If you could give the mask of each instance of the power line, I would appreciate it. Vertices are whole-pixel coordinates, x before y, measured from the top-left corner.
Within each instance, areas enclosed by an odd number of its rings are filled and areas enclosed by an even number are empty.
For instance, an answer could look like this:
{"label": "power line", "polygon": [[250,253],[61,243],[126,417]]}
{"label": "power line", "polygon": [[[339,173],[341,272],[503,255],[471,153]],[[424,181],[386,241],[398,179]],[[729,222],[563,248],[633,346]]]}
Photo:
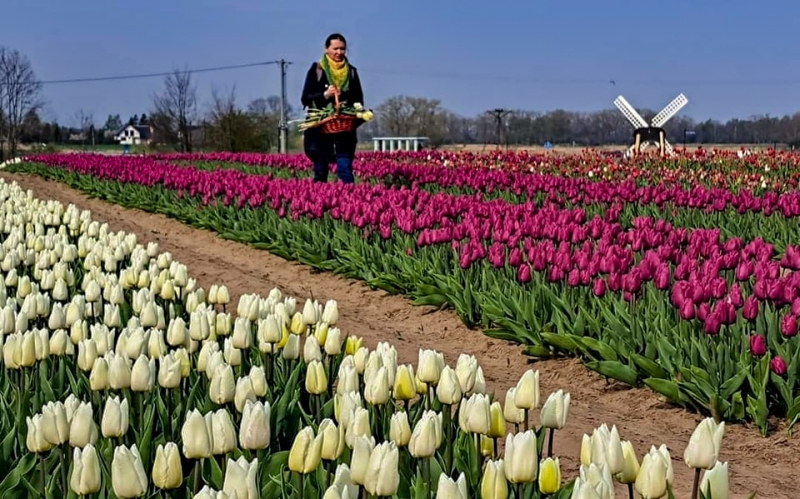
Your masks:
{"label": "power line", "polygon": [[[110,76],[90,77],[67,79],[45,80],[39,82],[42,84],[61,84],[95,82],[118,80],[137,79],[168,76],[175,73],[174,71],[151,73],[147,73],[123,75]],[[178,70],[187,73],[199,73],[219,71],[239,69],[253,67],[279,64],[281,61],[266,61],[253,63],[205,68],[196,69]]]}
{"label": "power line", "polygon": [[[469,73],[414,71],[406,71],[381,68],[359,67],[363,73],[381,76],[399,76],[426,79],[447,79],[473,81],[527,82],[532,84],[555,85],[608,85],[610,81],[606,78],[583,79],[579,78],[544,78],[531,75],[513,74],[502,74],[489,72],[483,73]],[[742,79],[633,79],[616,78],[612,80],[615,86],[619,84],[652,85],[663,85],[724,86],[787,86],[800,84],[799,79],[766,79],[762,78],[749,80]]]}

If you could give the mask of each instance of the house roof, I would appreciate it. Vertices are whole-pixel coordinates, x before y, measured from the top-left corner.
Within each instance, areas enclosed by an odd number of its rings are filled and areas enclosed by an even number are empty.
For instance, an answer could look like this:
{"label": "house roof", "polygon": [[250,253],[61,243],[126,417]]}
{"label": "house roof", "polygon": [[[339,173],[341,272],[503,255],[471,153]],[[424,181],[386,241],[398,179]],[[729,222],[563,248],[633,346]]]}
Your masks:
{"label": "house roof", "polygon": [[131,127],[138,131],[141,139],[146,140],[151,138],[151,130],[150,126],[146,125],[126,125],[120,129],[115,135],[118,136],[125,130]]}

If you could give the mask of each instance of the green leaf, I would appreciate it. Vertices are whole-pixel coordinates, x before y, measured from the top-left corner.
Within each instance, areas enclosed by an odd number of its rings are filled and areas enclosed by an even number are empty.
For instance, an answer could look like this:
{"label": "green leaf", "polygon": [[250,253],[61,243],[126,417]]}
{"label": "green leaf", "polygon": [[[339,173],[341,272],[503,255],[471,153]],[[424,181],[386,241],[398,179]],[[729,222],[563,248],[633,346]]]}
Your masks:
{"label": "green leaf", "polygon": [[593,370],[606,377],[617,380],[632,386],[637,386],[638,377],[636,371],[629,366],[628,366],[616,361],[591,361],[586,364],[589,369]]}

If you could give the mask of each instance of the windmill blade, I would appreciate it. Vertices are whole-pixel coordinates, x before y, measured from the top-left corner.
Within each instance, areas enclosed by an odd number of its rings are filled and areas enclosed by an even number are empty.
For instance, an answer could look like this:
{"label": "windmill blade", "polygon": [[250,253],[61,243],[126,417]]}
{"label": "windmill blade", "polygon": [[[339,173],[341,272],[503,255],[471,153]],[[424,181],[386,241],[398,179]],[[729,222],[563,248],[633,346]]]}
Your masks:
{"label": "windmill blade", "polygon": [[629,121],[632,124],[637,128],[644,128],[649,127],[647,123],[627,101],[621,94],[614,102],[616,106]]}
{"label": "windmill blade", "polygon": [[682,93],[671,102],[660,112],[652,119],[652,126],[657,127],[661,127],[682,108],[688,103],[688,99]]}
{"label": "windmill blade", "polygon": [[675,153],[674,152],[673,148],[669,143],[669,142],[665,140],[665,152],[667,155],[671,155]]}

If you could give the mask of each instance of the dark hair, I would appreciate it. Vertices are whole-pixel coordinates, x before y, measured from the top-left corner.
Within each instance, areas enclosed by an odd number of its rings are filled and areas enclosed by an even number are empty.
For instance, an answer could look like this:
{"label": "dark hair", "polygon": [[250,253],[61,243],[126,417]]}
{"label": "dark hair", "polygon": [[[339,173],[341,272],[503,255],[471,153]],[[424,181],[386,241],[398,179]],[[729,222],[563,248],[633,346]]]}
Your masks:
{"label": "dark hair", "polygon": [[326,38],[325,44],[325,48],[329,47],[332,41],[337,40],[342,42],[346,45],[347,43],[345,38],[342,34],[338,33],[333,33]]}

